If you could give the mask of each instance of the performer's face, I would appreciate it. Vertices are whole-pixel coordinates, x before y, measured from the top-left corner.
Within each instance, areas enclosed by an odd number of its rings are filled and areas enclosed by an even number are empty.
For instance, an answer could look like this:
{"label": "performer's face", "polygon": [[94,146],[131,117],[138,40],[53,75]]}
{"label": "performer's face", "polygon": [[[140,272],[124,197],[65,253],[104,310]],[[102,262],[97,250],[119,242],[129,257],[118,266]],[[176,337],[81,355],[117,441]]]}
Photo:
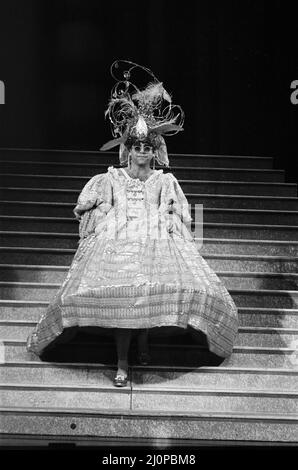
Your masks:
{"label": "performer's face", "polygon": [[132,147],[130,153],[131,153],[131,157],[134,162],[139,165],[150,164],[151,159],[155,156],[153,148],[150,144],[143,142],[136,142]]}

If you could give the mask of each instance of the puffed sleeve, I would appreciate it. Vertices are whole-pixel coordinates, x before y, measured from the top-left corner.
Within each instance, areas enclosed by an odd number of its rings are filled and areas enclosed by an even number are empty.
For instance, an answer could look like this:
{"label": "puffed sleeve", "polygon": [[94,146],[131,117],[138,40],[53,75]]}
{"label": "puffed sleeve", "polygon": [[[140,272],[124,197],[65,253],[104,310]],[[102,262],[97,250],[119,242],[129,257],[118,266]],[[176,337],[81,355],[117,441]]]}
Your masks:
{"label": "puffed sleeve", "polygon": [[79,230],[80,238],[84,238],[93,233],[97,224],[99,219],[105,217],[106,215],[112,207],[113,203],[113,197],[112,184],[108,173],[104,173],[96,175],[89,180],[82,190],[78,198],[76,206],[73,211],[76,217],[80,222]]}
{"label": "puffed sleeve", "polygon": [[173,213],[179,216],[182,222],[188,224],[193,220],[190,214],[188,201],[179,183],[175,177],[172,173],[167,173],[165,175],[161,191],[160,200],[159,212],[162,214]]}

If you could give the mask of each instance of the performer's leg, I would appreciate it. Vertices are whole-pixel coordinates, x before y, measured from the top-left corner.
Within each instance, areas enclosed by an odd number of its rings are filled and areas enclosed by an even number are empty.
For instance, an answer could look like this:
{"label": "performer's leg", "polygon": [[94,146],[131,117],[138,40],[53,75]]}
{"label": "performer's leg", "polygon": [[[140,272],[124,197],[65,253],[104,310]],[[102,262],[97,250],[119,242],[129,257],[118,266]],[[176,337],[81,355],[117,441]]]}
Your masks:
{"label": "performer's leg", "polygon": [[147,365],[150,361],[149,349],[148,340],[149,330],[147,329],[140,329],[139,332],[137,340],[138,342],[138,358],[139,362],[143,365]]}
{"label": "performer's leg", "polygon": [[[117,368],[118,366],[116,377],[119,376],[123,378],[123,383],[127,379],[128,371],[128,353],[131,340],[131,329],[115,329],[115,335],[117,354],[118,361],[117,362]],[[122,384],[125,385],[125,383]]]}

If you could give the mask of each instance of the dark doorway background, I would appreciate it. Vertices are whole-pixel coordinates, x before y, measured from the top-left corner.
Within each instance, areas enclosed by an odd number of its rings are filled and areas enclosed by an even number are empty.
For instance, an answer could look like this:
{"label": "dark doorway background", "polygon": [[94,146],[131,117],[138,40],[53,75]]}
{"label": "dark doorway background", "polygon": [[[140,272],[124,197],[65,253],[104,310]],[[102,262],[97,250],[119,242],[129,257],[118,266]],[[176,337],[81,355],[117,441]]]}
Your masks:
{"label": "dark doorway background", "polygon": [[109,72],[110,64],[116,59],[127,59],[151,68],[173,96],[174,102],[182,106],[186,114],[185,131],[167,141],[170,152],[267,156],[275,157],[275,168],[287,168],[287,181],[296,181],[298,105],[291,104],[291,82],[298,79],[298,65],[297,12],[292,1],[238,0],[173,2],[164,0],[115,2],[92,0],[2,0],[0,7],[0,78],[6,86],[6,104],[0,106],[0,147],[98,150],[101,144],[110,138],[109,126],[104,121],[104,113],[113,81]]}

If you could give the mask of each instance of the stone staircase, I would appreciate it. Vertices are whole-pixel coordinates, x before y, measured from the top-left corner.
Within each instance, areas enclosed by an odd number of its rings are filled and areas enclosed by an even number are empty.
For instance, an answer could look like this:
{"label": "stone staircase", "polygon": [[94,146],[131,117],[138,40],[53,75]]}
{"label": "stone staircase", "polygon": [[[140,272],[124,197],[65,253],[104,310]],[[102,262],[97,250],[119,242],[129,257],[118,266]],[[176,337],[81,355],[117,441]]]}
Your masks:
{"label": "stone staircase", "polygon": [[226,285],[239,308],[240,328],[232,356],[224,361],[209,353],[204,344],[199,345],[181,338],[156,339],[152,344],[152,365],[145,367],[138,366],[132,354],[129,387],[117,390],[112,384],[115,368],[115,347],[107,338],[99,344],[98,338],[78,335],[73,348],[63,345],[56,358],[43,362],[25,350],[26,338],[64,278],[76,249],[78,240],[78,224],[72,213],[79,192],[90,177],[106,170],[108,165],[119,166],[116,153],[100,154],[96,152],[0,149],[2,176],[1,185],[0,344],[0,430],[2,442],[11,443],[84,442],[137,442],[248,442],[293,443],[298,441],[298,386],[298,211],[297,184],[285,183],[284,171],[272,169],[272,158],[199,155],[170,155],[171,170],[179,180],[190,204],[204,203],[204,244],[200,252]]}

